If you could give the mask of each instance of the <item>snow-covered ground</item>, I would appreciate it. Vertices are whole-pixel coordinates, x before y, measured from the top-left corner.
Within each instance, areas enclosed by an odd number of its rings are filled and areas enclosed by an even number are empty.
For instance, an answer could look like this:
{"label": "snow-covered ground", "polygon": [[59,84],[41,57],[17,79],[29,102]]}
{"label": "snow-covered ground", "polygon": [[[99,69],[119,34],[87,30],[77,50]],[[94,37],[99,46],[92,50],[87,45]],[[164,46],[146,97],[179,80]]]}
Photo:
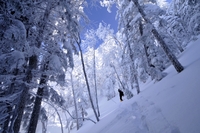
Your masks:
{"label": "snow-covered ground", "polygon": [[[101,99],[100,104],[100,111],[101,115],[100,120],[96,125],[90,121],[86,121],[83,125],[79,130],[74,129],[69,133],[200,133],[200,51],[200,39],[195,41],[190,43],[185,51],[179,56],[179,60],[185,69],[180,73],[176,72],[173,66],[171,66],[164,71],[168,73],[166,77],[159,82],[155,83],[152,80],[140,86],[142,91],[139,95],[135,95],[132,99],[128,100],[126,99],[122,102],[119,101],[119,97],[116,97],[107,102],[106,99]],[[61,130],[55,127],[50,131],[49,129],[47,133],[61,132]],[[89,110],[89,117],[94,120],[95,120],[92,110]],[[66,129],[64,133],[68,133]]]}
{"label": "snow-covered ground", "polygon": [[139,95],[135,95],[132,99],[120,102],[118,97],[115,98],[109,101],[103,100],[100,105],[101,115],[100,122],[94,124],[90,122],[84,123],[83,127],[78,131],[74,131],[74,133],[140,133],[200,133],[200,51],[200,38],[198,40],[189,44],[187,49],[180,55],[179,60],[185,68],[183,72],[177,73],[172,66],[165,70],[168,74],[162,81],[155,83],[149,82],[141,86],[142,91]]}

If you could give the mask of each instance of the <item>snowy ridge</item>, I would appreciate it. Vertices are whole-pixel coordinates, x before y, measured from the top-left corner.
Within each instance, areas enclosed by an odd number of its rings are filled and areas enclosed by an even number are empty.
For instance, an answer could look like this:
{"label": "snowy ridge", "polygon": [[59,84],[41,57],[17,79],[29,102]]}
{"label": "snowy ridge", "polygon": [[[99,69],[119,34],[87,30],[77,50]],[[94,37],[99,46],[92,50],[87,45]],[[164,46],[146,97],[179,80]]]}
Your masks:
{"label": "snowy ridge", "polygon": [[143,91],[139,95],[135,95],[132,99],[120,102],[118,96],[109,101],[108,102],[104,100],[100,105],[100,110],[102,113],[100,122],[96,124],[89,122],[85,123],[81,129],[77,131],[72,131],[72,133],[134,133],[200,133],[200,127],[199,125],[200,121],[200,103],[199,105],[200,97],[200,81],[199,83],[200,75],[200,55],[199,51],[200,47],[200,38],[194,42],[191,42],[186,50],[180,55],[179,59],[185,68],[184,72],[177,73],[172,66],[171,66],[164,71],[168,73],[166,77],[159,82],[155,83],[150,82],[143,85],[141,87]]}

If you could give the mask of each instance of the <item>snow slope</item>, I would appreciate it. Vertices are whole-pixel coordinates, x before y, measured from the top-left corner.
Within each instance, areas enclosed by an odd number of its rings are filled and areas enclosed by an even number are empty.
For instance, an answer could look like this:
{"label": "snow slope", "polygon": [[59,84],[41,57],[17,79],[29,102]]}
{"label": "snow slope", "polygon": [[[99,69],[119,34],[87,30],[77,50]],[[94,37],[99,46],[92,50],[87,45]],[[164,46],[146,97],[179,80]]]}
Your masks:
{"label": "snow slope", "polygon": [[[118,96],[109,101],[103,100],[101,101],[100,106],[101,115],[100,122],[94,124],[88,121],[84,123],[83,127],[77,131],[74,130],[70,133],[200,133],[200,51],[200,38],[194,42],[191,42],[186,50],[180,55],[179,60],[185,68],[183,72],[177,73],[172,65],[164,71],[168,73],[168,74],[164,79],[159,82],[155,83],[151,81],[140,86],[142,91],[139,95],[135,95],[132,99],[120,102]],[[95,117],[90,117],[93,119]]]}

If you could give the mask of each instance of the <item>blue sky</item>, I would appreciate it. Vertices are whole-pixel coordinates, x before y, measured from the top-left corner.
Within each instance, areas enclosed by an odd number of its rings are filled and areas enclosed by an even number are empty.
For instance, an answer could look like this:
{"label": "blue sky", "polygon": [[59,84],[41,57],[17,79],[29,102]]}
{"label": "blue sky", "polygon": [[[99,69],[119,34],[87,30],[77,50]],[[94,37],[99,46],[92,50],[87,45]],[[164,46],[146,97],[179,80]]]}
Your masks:
{"label": "blue sky", "polygon": [[[116,9],[117,10],[115,6],[112,7],[111,12],[110,14],[105,7],[101,7],[100,5],[95,6],[97,7],[92,7],[90,6],[90,2],[88,2],[88,8],[86,8],[84,9],[86,13],[90,20],[90,26],[89,28],[97,29],[100,22],[105,22],[106,24],[110,24],[112,29],[114,29],[116,33],[117,29],[117,25],[118,25],[116,18],[115,20],[116,13]],[[171,0],[166,0],[169,2],[171,2]]]}
{"label": "blue sky", "polygon": [[106,22],[104,23],[109,24],[112,26],[110,27],[116,30],[117,28],[117,24],[118,24],[116,19],[115,18],[116,14],[116,10],[117,10],[115,6],[112,7],[111,12],[110,14],[107,10],[107,8],[103,7],[102,8],[99,4],[95,7],[91,7],[89,4],[88,8],[85,8],[85,11],[90,20],[90,27],[91,25],[90,29],[91,28],[97,29],[100,22]]}

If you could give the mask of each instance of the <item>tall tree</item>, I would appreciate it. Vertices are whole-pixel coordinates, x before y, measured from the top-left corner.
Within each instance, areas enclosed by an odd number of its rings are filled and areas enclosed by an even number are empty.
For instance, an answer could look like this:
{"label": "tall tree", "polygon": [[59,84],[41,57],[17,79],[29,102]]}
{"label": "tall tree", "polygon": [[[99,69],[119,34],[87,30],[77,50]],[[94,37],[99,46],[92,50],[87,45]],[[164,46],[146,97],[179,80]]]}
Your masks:
{"label": "tall tree", "polygon": [[72,90],[73,97],[75,110],[76,116],[77,130],[79,130],[80,126],[79,125],[78,112],[76,100],[76,96],[75,91],[73,78],[72,74],[72,70],[70,73],[71,78]]}
{"label": "tall tree", "polygon": [[76,36],[76,41],[78,45],[80,52],[81,57],[82,67],[84,75],[87,88],[88,92],[91,105],[95,116],[97,121],[99,121],[99,118],[95,109],[94,104],[92,98],[91,92],[89,84],[88,79],[85,68],[84,60],[82,51],[81,46],[81,40],[79,35]]}
{"label": "tall tree", "polygon": [[[0,37],[1,51],[0,49],[1,57],[1,67],[0,71],[2,76],[1,77],[1,89],[3,92],[2,97],[8,97],[13,95],[18,95],[18,98],[14,97],[12,97],[14,98],[7,101],[12,101],[14,102],[8,104],[8,108],[9,116],[6,117],[7,119],[3,125],[4,125],[3,133],[4,132],[8,132],[8,124],[10,123],[11,126],[13,126],[14,121],[13,121],[17,114],[17,111],[14,110],[14,108],[18,108],[18,104],[19,96],[21,92],[21,88],[25,88],[22,84],[21,80],[24,76],[24,72],[26,64],[26,59],[25,61],[26,53],[28,51],[25,50],[27,46],[26,39],[26,32],[24,24],[20,21],[14,18],[10,18],[5,14],[0,14],[1,21],[0,22]],[[7,103],[6,101],[1,101],[3,105],[3,103]],[[11,129],[10,132],[12,131]]]}
{"label": "tall tree", "polygon": [[160,44],[163,49],[171,62],[175,68],[177,72],[181,72],[184,68],[183,67],[177,59],[174,54],[173,54],[165,43],[161,36],[160,36],[158,32],[150,21],[147,17],[143,10],[141,6],[139,5],[138,0],[132,0],[138,10],[138,11],[146,22],[152,26],[152,31],[151,31],[154,36]]}
{"label": "tall tree", "polygon": [[[77,17],[76,18],[80,17],[80,14],[76,13],[79,11],[79,6],[75,5],[81,3],[80,1],[72,2],[71,2],[67,0],[65,1],[56,1],[48,2],[44,14],[44,18],[46,17],[45,21],[49,20],[50,22],[54,22],[55,26],[60,25],[60,26],[64,26],[65,29],[71,33],[69,34],[77,34],[78,31],[79,33],[78,26],[78,19],[76,19],[72,20],[73,17]],[[60,61],[61,67],[64,67],[65,71],[68,66],[73,67],[72,49],[71,46],[73,46],[73,43],[65,43],[65,39],[67,36],[64,30],[60,28],[64,28],[63,27],[59,27],[60,32],[54,34],[54,30],[50,30],[53,32],[52,35],[54,35],[55,34],[55,37],[53,36],[57,42],[58,49],[57,49],[58,51],[51,51],[53,50],[47,52],[51,53],[56,54],[58,53],[56,52],[60,51],[62,55],[62,53],[66,56],[62,56],[61,59]],[[39,116],[39,114],[43,92],[44,87],[40,88],[38,88],[38,90],[37,94],[39,94],[39,96],[37,96],[35,102],[35,106],[34,106],[29,126],[28,132],[30,133],[35,132],[36,127]],[[48,80],[49,75],[48,77],[46,74],[42,74],[41,79],[41,83],[44,84],[43,87],[46,83],[45,79],[46,80]],[[60,71],[57,76],[60,83],[60,80],[64,81],[64,71]],[[49,63],[52,63],[47,61],[44,68],[44,72],[49,70]],[[67,66],[64,66],[64,63],[62,63],[62,59],[63,57],[67,58],[63,60],[69,60],[69,63],[67,63]],[[53,40],[44,38],[44,43],[48,43],[52,44]],[[64,52],[61,50],[59,50],[59,48],[61,44],[63,45],[62,48],[67,50],[67,54],[64,54]],[[57,17],[66,21],[62,21],[54,20],[55,19],[54,16],[57,15]],[[69,3],[75,10],[72,11],[68,9]],[[48,29],[48,25],[45,24],[45,25],[41,27],[45,28],[41,31],[44,31],[46,27],[47,30]],[[56,36],[58,34],[60,35],[62,32],[61,37]],[[43,35],[42,33],[41,36]],[[52,62],[55,63],[57,62]],[[61,7],[61,11],[60,9]],[[48,46],[47,49],[48,50]]]}
{"label": "tall tree", "polygon": [[[99,118],[100,116],[100,114],[98,102],[98,98],[97,83],[96,68],[96,51],[97,37],[95,33],[95,30],[91,29],[91,30],[86,31],[84,40],[82,41],[84,46],[84,44],[87,45],[89,50],[87,50],[87,52],[88,54],[85,55],[88,56],[89,57],[85,57],[86,58],[91,58],[90,55],[89,56],[87,55],[89,54],[93,54],[93,61],[91,70],[93,70],[93,76],[90,77],[93,79],[93,83],[89,84],[94,86],[95,100],[96,104],[96,108],[98,116]],[[90,68],[86,68],[89,70],[90,70]],[[89,49],[92,48],[92,51]],[[86,72],[89,73],[89,71]],[[92,62],[87,62],[90,63]],[[90,59],[89,61],[91,61]]]}
{"label": "tall tree", "polygon": [[100,116],[99,106],[98,99],[98,95],[97,91],[98,93],[97,88],[97,82],[96,69],[96,59],[95,48],[95,44],[93,47],[94,54],[92,55],[94,55],[93,58],[94,63],[93,61],[94,73],[94,78],[95,90],[95,94],[96,100],[97,112],[99,118]]}
{"label": "tall tree", "polygon": [[[66,43],[67,36],[70,34],[77,34],[74,32],[79,32],[78,27],[78,19],[84,14],[79,7],[83,5],[83,1],[77,1],[73,2],[69,1],[37,1],[38,2],[32,1],[27,1],[25,2],[9,0],[10,1],[0,1],[2,5],[0,9],[8,18],[14,18],[20,20],[24,23],[26,30],[27,36],[27,40],[31,47],[30,51],[26,53],[29,59],[28,60],[26,70],[25,69],[26,75],[23,79],[23,84],[22,90],[20,93],[19,100],[18,104],[15,109],[15,112],[17,112],[16,117],[13,117],[15,123],[14,128],[15,132],[19,131],[20,124],[24,110],[25,104],[25,100],[28,95],[29,87],[34,89],[37,85],[32,84],[33,77],[36,82],[38,78],[42,80],[41,76],[42,77],[46,77],[46,82],[51,76],[47,75],[47,78],[45,72],[43,76],[37,74],[36,69],[39,70],[40,59],[44,56],[47,52],[40,47],[44,46],[41,44],[48,44],[47,49],[49,54],[53,50],[59,59],[61,66],[62,72],[54,72],[54,77],[58,82],[60,78],[61,79],[63,71],[62,67],[65,68],[70,67],[68,66],[73,66],[72,53],[72,49],[76,50],[72,43]],[[50,64],[47,68],[50,68],[54,65]],[[58,58],[53,58],[57,60],[56,63],[58,62]],[[67,54],[63,51],[68,51]],[[72,10],[69,6],[73,7]],[[19,46],[18,44],[14,46]],[[10,128],[12,131],[12,126]],[[24,47],[20,47],[24,49]],[[41,60],[46,61],[47,60]]]}
{"label": "tall tree", "polygon": [[183,1],[179,0],[173,0],[170,5],[168,9],[166,16],[165,14],[165,19],[168,23],[167,27],[169,31],[169,32],[172,36],[176,37],[183,47],[186,47],[189,41],[195,36],[199,34],[200,34],[199,29],[199,20],[200,16],[199,12],[200,2],[196,0],[191,1],[187,0]]}

